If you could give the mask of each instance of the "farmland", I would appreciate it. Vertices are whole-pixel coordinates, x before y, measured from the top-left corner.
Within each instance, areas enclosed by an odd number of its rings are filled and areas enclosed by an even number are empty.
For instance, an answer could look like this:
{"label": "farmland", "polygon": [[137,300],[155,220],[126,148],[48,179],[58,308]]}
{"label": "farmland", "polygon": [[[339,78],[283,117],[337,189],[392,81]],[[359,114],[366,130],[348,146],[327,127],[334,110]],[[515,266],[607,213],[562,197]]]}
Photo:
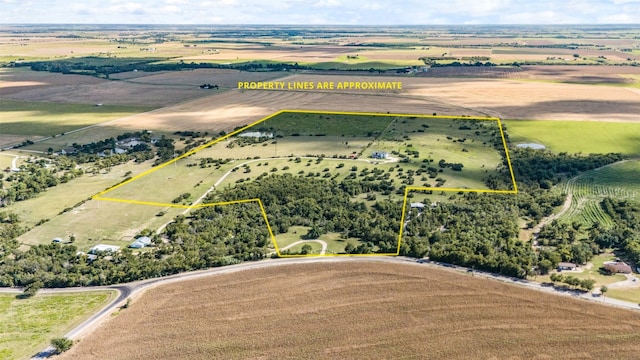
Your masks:
{"label": "farmland", "polygon": [[[607,122],[605,116],[601,121],[545,121],[523,120],[504,120],[505,126],[513,143],[540,143],[550,150],[556,152],[581,153],[585,154],[592,153],[603,153],[616,152],[633,155],[640,154],[640,123],[626,122]],[[576,141],[567,141],[567,139],[576,139]]]}
{"label": "farmland", "polygon": [[209,358],[213,352],[222,358],[276,357],[281,358],[390,358],[423,357],[426,353],[439,358],[475,358],[546,357],[561,352],[570,358],[601,357],[631,358],[639,351],[637,335],[640,318],[637,313],[588,303],[567,297],[548,295],[490,280],[417,265],[368,262],[345,263],[313,263],[247,271],[173,284],[152,289],[135,301],[127,311],[120,314],[75,345],[62,359],[165,357]]}
{"label": "farmland", "polygon": [[[13,165],[13,155],[19,156],[17,166],[40,162],[45,170],[58,161],[53,152],[118,137],[126,132],[149,130],[149,157],[110,164],[115,147],[104,146],[82,154],[96,159],[89,163],[74,163],[65,171],[77,170],[78,176],[28,194],[20,188],[22,174],[8,170],[3,180],[1,229],[19,235],[15,248],[59,254],[50,239],[60,237],[71,255],[100,243],[123,246],[142,233],[153,236],[155,248],[123,253],[114,262],[102,261],[108,280],[86,267],[65,273],[46,285],[114,282],[259,259],[273,252],[257,203],[186,210],[191,205],[257,197],[265,198],[267,217],[282,248],[315,233],[310,252],[316,255],[326,241],[328,254],[343,253],[360,246],[359,253],[395,251],[399,225],[408,227],[401,254],[431,257],[519,277],[529,276],[543,255],[513,240],[517,222],[533,225],[561,206],[563,191],[573,193],[573,204],[560,220],[583,224],[579,238],[596,219],[606,227],[614,227],[596,203],[607,196],[619,199],[637,199],[637,160],[585,173],[572,180],[564,178],[609,162],[587,159],[589,153],[621,152],[624,158],[640,154],[638,119],[640,104],[637,29],[622,26],[602,37],[601,29],[545,27],[519,28],[488,27],[462,28],[389,28],[382,34],[378,28],[310,27],[306,29],[252,27],[248,30],[229,27],[211,29],[188,26],[162,32],[155,27],[127,30],[98,26],[69,34],[65,30],[19,27],[19,38],[10,26],[0,31],[0,85],[0,106],[5,116],[0,124],[0,141],[4,146],[34,140],[19,150],[45,152],[37,156],[15,149],[0,158],[3,170]],[[535,142],[551,150],[547,164],[563,169],[561,161],[572,162],[570,171],[549,170],[540,164],[541,153],[521,160],[522,197],[514,198],[432,190],[408,191],[408,198],[430,206],[409,210],[409,223],[400,225],[405,186],[463,189],[512,189],[494,124],[468,120],[476,116],[506,117],[507,146]],[[401,90],[238,90],[238,81],[321,82],[402,82]],[[285,112],[247,131],[270,133],[273,137],[231,137],[139,178],[154,166],[183,154],[185,147],[207,142],[283,109],[369,112],[369,116]],[[136,178],[104,195],[121,200],[151,201],[157,206],[89,200],[94,194],[129,178]],[[13,269],[32,275],[29,253]],[[164,138],[176,145],[163,154],[153,143]],[[560,157],[561,152],[580,152],[585,161]],[[31,278],[15,276],[4,284],[26,284]],[[447,119],[422,119],[423,115],[449,116]],[[378,152],[389,153],[387,159],[373,159]],[[302,243],[289,249],[293,254],[302,251]],[[3,190],[15,185],[5,199]],[[583,237],[571,245],[589,242]],[[186,132],[200,132],[192,139]],[[55,258],[63,265],[70,259]]]}
{"label": "farmland", "polygon": [[618,199],[627,199],[636,202],[640,202],[640,188],[637,180],[640,175],[640,160],[631,160],[626,162],[619,163],[599,169],[587,172],[569,180],[562,187],[563,192],[572,194],[571,206],[567,212],[562,215],[561,219],[568,222],[576,221],[585,225],[590,226],[597,222],[606,227],[612,225],[611,218],[600,208],[600,201],[607,196]]}
{"label": "farmland", "polygon": [[0,99],[0,107],[4,113],[0,124],[0,142],[5,135],[19,135],[32,137],[53,136],[60,135],[70,131],[124,117],[130,115],[151,110],[149,107],[108,105],[100,106],[80,104],[72,104],[29,102]]}
{"label": "farmland", "polygon": [[103,291],[90,293],[49,295],[40,295],[27,299],[17,299],[15,295],[0,294],[0,359],[20,359],[32,355],[48,345],[50,339],[63,336],[68,331],[76,326],[91,314],[103,306],[114,297],[114,292]]}

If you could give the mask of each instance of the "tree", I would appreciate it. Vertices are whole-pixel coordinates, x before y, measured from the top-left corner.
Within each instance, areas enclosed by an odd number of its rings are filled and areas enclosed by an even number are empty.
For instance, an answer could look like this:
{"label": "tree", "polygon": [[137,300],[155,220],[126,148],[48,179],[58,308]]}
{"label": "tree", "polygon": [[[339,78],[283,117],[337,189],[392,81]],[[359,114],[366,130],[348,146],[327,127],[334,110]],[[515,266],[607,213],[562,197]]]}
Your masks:
{"label": "tree", "polygon": [[61,337],[63,338],[55,338],[51,340],[51,346],[53,346],[56,354],[60,354],[68,350],[72,347],[74,341],[70,339],[65,337]]}
{"label": "tree", "polygon": [[302,246],[300,254],[304,255],[308,254],[312,251],[312,247],[308,244],[306,244]]}
{"label": "tree", "polygon": [[[546,259],[542,259],[538,264],[538,268],[540,272],[540,274],[544,275],[548,274],[551,269],[553,269],[553,265],[550,260]],[[554,275],[556,274],[552,274],[552,276]]]}
{"label": "tree", "polygon": [[608,291],[608,287],[604,285],[600,287],[600,291],[603,297],[604,297],[606,292]]}
{"label": "tree", "polygon": [[36,280],[30,283],[31,284],[26,285],[21,296],[23,298],[29,298],[33,296],[37,293],[39,289],[43,287],[43,282],[40,280]]}
{"label": "tree", "polygon": [[591,279],[582,279],[580,283],[580,287],[581,287],[587,291],[591,291],[594,287],[595,283],[595,280]]}

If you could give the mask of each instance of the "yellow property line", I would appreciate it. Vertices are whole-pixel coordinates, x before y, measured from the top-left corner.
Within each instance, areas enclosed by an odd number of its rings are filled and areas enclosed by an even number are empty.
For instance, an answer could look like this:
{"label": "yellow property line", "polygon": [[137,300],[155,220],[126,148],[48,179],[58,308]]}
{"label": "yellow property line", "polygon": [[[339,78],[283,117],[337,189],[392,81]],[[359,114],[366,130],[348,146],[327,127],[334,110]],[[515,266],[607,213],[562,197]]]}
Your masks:
{"label": "yellow property line", "polygon": [[[396,256],[400,254],[401,243],[405,221],[407,200],[409,191],[422,191],[426,190],[454,192],[467,192],[509,194],[518,194],[517,186],[505,139],[504,133],[500,119],[495,117],[476,117],[416,114],[381,113],[310,110],[280,110],[253,123],[245,126],[191,150],[177,157],[141,173],[123,182],[102,191],[92,197],[93,200],[105,201],[152,206],[188,209],[194,209],[243,203],[257,202],[259,206],[277,255],[284,258],[293,257],[346,256]],[[276,116],[284,113],[294,113],[340,115],[375,116],[400,117],[409,117],[433,119],[472,120],[497,121],[513,186],[513,190],[465,189],[430,187],[406,186],[404,191],[402,213],[396,253],[350,254],[281,254],[268,219],[267,214],[262,202],[259,198],[193,205],[187,205],[168,203],[164,203],[105,197],[103,196],[108,193],[198,152]]]}

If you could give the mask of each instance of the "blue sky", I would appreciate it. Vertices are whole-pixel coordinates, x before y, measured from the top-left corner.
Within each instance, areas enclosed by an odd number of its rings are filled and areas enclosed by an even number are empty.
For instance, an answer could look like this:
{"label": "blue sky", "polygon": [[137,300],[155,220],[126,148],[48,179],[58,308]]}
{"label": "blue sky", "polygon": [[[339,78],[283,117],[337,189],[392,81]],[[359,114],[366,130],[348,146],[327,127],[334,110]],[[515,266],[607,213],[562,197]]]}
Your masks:
{"label": "blue sky", "polygon": [[0,0],[0,23],[18,23],[153,24],[310,24],[401,25],[465,24],[640,24],[640,0],[446,0],[265,0],[82,0]]}

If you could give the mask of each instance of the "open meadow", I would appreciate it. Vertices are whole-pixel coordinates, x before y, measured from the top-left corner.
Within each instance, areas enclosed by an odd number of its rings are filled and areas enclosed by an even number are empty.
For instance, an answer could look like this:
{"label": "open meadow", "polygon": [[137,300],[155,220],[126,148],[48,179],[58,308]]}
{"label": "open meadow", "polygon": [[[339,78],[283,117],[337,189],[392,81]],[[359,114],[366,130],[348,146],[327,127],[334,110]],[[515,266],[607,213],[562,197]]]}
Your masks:
{"label": "open meadow", "polygon": [[52,338],[61,337],[114,298],[116,292],[110,291],[101,291],[72,294],[57,294],[37,295],[28,299],[17,299],[15,294],[0,294],[0,359],[25,359],[47,346]]}
{"label": "open meadow", "polygon": [[68,352],[62,355],[61,359],[135,358],[148,357],[205,359],[212,356],[229,359],[270,357],[285,358],[421,358],[426,355],[436,358],[547,358],[561,352],[566,359],[602,358],[633,358],[640,349],[638,339],[640,316],[637,312],[601,306],[568,297],[546,294],[490,280],[414,264],[387,264],[368,261],[356,263],[315,263],[281,266],[193,280],[155,288],[138,298],[130,307],[84,338]]}
{"label": "open meadow", "polygon": [[[640,122],[615,122],[599,121],[540,121],[524,120],[503,120],[511,141],[515,144],[526,143],[535,143],[543,145],[550,150],[554,152],[582,153],[586,155],[592,153],[621,153],[629,155],[640,155]],[[574,139],[569,141],[566,139]]]}

